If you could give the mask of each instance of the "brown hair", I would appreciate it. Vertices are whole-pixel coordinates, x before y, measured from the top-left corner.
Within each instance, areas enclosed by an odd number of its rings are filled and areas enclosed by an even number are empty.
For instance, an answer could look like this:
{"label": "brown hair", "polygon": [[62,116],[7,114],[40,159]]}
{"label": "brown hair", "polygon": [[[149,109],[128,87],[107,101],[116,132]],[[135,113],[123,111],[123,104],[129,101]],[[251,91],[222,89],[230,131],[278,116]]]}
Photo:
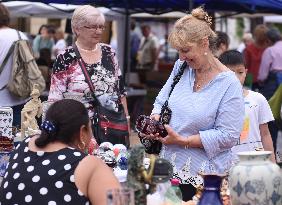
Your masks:
{"label": "brown hair", "polygon": [[268,39],[266,34],[268,30],[269,30],[267,26],[263,24],[260,24],[256,26],[253,33],[255,41],[257,45],[262,47],[267,46],[267,41]]}
{"label": "brown hair", "polygon": [[212,21],[211,17],[207,14],[202,7],[198,7],[198,8],[192,10],[191,14],[189,14],[179,19],[175,24],[169,36],[168,40],[172,47],[175,48],[182,48],[186,46],[190,43],[197,43],[204,38],[207,37],[210,39],[215,39],[216,35],[210,26],[211,26]]}
{"label": "brown hair", "polygon": [[8,10],[1,2],[0,4],[0,27],[7,26],[9,25],[10,21],[10,15]]}

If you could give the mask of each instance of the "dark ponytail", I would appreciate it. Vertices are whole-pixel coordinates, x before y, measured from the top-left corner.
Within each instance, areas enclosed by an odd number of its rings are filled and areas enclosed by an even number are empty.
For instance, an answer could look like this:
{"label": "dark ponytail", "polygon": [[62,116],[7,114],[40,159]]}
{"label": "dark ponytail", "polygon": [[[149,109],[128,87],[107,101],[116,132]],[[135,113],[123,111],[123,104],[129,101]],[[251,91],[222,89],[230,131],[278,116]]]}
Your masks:
{"label": "dark ponytail", "polygon": [[75,100],[69,99],[64,99],[53,103],[47,111],[45,121],[42,123],[41,128],[42,132],[39,138],[38,137],[35,141],[36,146],[41,147],[45,147],[49,142],[59,141],[68,144],[74,143],[75,139],[79,137],[79,134],[81,126],[84,125],[88,128],[89,119],[87,110],[84,105],[80,102]]}

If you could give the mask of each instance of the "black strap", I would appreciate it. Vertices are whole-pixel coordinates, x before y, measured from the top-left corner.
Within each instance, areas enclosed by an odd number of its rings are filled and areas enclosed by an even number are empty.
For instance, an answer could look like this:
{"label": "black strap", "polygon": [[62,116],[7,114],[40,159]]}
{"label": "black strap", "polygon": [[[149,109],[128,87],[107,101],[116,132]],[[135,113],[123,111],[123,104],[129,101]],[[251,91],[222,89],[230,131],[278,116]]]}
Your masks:
{"label": "black strap", "polygon": [[[4,68],[4,67],[6,64],[9,58],[10,57],[14,50],[16,41],[11,45],[11,48],[10,46],[9,50],[2,63],[0,67],[0,74],[1,74]],[[16,30],[18,35],[18,39],[20,40],[22,39],[18,30]]]}
{"label": "black strap", "polygon": [[76,45],[74,44],[73,43],[73,48],[78,59],[78,62],[82,70],[91,92],[92,96],[94,100],[93,105],[96,106],[101,106],[100,102],[99,101],[95,95],[95,89],[88,72],[86,68],[85,64],[78,50]]}
{"label": "black strap", "polygon": [[[9,49],[9,50],[2,63],[0,67],[0,74],[1,74],[4,68],[7,63],[9,58],[12,54],[15,48],[15,45],[17,41],[13,42],[13,43]],[[18,39],[21,40],[22,40],[20,33],[18,30],[16,30],[18,35]],[[0,89],[1,90],[2,90],[7,87],[8,84],[6,85],[1,88]]]}
{"label": "black strap", "polygon": [[172,86],[171,84],[171,89],[169,93],[168,98],[164,104],[168,105],[168,101],[170,96],[174,89],[174,88],[179,81],[183,74],[186,67],[187,67],[187,63],[185,60],[184,62],[181,66],[177,74],[176,75],[175,77],[174,75]]}
{"label": "black strap", "polygon": [[0,74],[1,74],[5,66],[8,61],[9,58],[13,52],[15,47],[15,42],[14,42],[9,49],[9,50],[2,63],[0,67]]}

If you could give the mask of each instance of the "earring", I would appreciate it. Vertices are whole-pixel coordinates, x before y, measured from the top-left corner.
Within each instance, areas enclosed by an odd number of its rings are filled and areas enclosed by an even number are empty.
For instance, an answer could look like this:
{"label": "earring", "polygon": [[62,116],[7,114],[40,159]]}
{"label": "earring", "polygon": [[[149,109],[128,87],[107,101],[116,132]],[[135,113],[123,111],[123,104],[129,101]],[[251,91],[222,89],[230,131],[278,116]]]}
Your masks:
{"label": "earring", "polygon": [[79,142],[78,147],[80,150],[84,150],[85,148],[85,142],[83,141],[81,141],[82,147],[82,149]]}
{"label": "earring", "polygon": [[207,56],[207,52],[204,52],[204,55]]}

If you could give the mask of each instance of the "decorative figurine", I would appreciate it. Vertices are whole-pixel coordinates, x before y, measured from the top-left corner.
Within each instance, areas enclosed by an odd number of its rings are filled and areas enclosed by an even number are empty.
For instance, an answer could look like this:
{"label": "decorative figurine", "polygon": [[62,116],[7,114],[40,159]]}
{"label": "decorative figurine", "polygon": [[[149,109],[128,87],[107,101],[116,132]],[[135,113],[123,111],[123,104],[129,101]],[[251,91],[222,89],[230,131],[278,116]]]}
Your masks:
{"label": "decorative figurine", "polygon": [[151,155],[150,158],[150,164],[148,169],[146,169],[143,163],[145,155],[145,149],[143,145],[137,145],[132,148],[129,155],[128,163],[127,186],[134,190],[135,198],[135,204],[142,205],[146,205],[147,203],[146,199],[148,194],[153,194],[156,190],[156,184],[165,182],[169,180],[172,176],[173,171],[172,166],[167,160],[160,158],[155,157],[157,156]]}
{"label": "decorative figurine", "polygon": [[33,98],[27,102],[21,112],[21,137],[23,140],[27,131],[28,136],[29,135],[31,135],[36,134],[40,132],[39,127],[37,123],[36,117],[40,117],[42,114],[42,104],[40,98],[39,100],[40,93],[38,88],[36,87],[39,85],[35,84],[33,87],[33,89],[30,95]]}

